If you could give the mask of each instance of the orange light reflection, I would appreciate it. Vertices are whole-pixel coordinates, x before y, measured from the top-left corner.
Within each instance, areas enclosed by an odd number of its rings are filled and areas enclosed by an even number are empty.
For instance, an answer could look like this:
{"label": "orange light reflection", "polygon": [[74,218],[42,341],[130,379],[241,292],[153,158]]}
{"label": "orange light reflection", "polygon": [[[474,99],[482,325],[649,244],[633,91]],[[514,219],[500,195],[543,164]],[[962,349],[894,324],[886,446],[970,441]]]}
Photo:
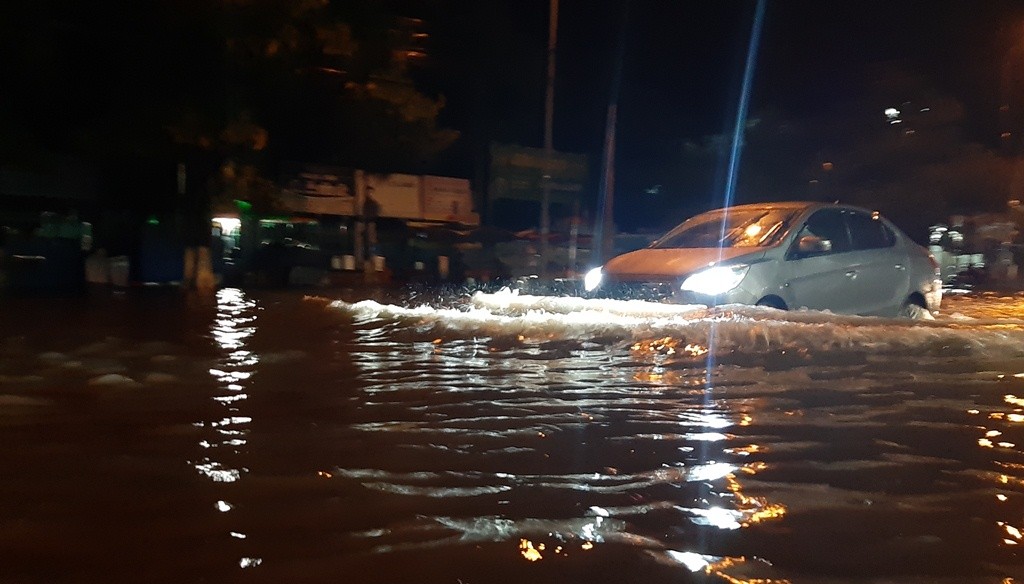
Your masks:
{"label": "orange light reflection", "polygon": [[[734,474],[730,474],[725,477],[727,482],[727,488],[736,498],[738,510],[746,515],[745,520],[739,522],[742,527],[748,527],[754,524],[773,519],[778,519],[786,514],[786,508],[783,504],[769,503],[764,497],[750,497],[742,494],[742,487]],[[766,468],[765,463],[761,462],[740,467],[745,474],[753,474]]]}
{"label": "orange light reflection", "polygon": [[730,558],[725,558],[719,561],[709,564],[705,569],[705,574],[716,576],[729,584],[791,584],[790,580],[786,579],[760,578],[737,578],[726,574],[723,570],[733,567],[746,562],[746,558],[741,557],[736,559]]}
{"label": "orange light reflection", "polygon": [[520,539],[519,549],[522,556],[529,561],[534,562],[541,560],[543,557],[540,552],[543,546],[539,549],[534,546],[533,542],[525,539]]}

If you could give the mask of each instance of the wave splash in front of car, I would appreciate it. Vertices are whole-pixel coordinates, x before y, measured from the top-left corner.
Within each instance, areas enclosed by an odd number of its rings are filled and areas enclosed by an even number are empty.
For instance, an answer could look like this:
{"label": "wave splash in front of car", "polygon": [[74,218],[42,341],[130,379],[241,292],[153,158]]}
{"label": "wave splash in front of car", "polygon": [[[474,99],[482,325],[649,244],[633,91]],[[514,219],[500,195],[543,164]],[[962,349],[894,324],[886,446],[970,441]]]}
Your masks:
{"label": "wave splash in front of car", "polygon": [[462,307],[401,306],[368,300],[352,303],[337,301],[330,306],[352,316],[358,324],[372,328],[379,327],[406,340],[446,341],[460,339],[486,339],[527,344],[560,343],[569,345],[608,346],[670,340],[653,344],[687,348],[697,356],[709,347],[718,356],[800,351],[817,354],[839,350],[861,353],[904,353],[943,356],[983,355],[987,358],[1024,358],[1024,319],[993,319],[946,318],[930,321],[843,316],[817,311],[781,311],[769,308],[734,305],[711,307],[700,305],[673,305],[630,300],[617,300],[521,295],[506,290],[496,293],[475,292]]}

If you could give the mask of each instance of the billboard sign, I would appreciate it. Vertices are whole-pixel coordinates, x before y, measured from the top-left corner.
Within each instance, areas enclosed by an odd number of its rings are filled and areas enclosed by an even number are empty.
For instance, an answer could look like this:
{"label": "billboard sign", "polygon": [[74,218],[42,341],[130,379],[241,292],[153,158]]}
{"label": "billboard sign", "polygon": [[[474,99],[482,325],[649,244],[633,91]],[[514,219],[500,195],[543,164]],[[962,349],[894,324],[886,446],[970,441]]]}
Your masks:
{"label": "billboard sign", "polygon": [[473,200],[469,179],[435,176],[424,176],[394,173],[369,173],[364,171],[338,167],[304,165],[296,166],[283,176],[282,206],[291,212],[298,213],[357,217],[361,215],[367,197],[372,197],[377,206],[376,217],[417,220],[457,222],[469,225],[479,225],[479,215],[473,212]]}
{"label": "billboard sign", "polygon": [[473,204],[469,179],[434,176],[423,176],[422,188],[423,192],[422,203],[423,219],[431,221],[442,221],[457,222],[469,225],[479,225],[479,215],[473,212]]}
{"label": "billboard sign", "polygon": [[290,212],[299,213],[344,216],[352,216],[355,212],[354,197],[308,196],[286,191],[281,195],[281,205]]}
{"label": "billboard sign", "polygon": [[294,170],[286,176],[283,203],[285,207],[294,212],[353,216],[356,211],[356,171],[347,168],[309,165]]}
{"label": "billboard sign", "polygon": [[491,156],[489,193],[492,200],[501,198],[537,201],[541,200],[543,187],[546,183],[550,188],[551,202],[569,204],[577,197],[577,193],[582,190],[588,176],[588,163],[586,155],[554,151],[548,156],[544,149],[492,143],[490,149]]}
{"label": "billboard sign", "polygon": [[[420,194],[421,188],[421,177],[416,175],[398,174],[377,174],[363,173],[362,197],[371,197],[379,204],[378,216],[384,218],[418,219],[422,217],[421,200]],[[363,200],[359,204],[361,210]]]}

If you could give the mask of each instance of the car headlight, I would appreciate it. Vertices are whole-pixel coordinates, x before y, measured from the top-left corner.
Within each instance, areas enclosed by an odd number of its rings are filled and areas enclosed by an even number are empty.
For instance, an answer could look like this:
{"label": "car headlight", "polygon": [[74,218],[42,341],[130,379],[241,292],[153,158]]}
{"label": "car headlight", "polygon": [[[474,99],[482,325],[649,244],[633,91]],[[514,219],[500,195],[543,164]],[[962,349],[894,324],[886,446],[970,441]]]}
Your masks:
{"label": "car headlight", "polygon": [[596,267],[587,272],[584,277],[584,287],[585,291],[590,292],[597,288],[601,282],[603,274],[600,267]]}
{"label": "car headlight", "polygon": [[738,286],[745,276],[749,268],[749,265],[736,265],[734,266],[720,266],[712,267],[696,273],[686,278],[681,285],[681,290],[692,291],[699,294],[714,296],[725,293]]}

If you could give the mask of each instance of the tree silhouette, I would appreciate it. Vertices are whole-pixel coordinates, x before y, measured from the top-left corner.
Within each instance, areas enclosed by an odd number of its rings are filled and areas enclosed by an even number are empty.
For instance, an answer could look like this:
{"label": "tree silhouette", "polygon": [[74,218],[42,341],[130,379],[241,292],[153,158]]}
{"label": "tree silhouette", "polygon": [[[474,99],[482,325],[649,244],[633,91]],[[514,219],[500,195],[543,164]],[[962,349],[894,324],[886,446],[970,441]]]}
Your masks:
{"label": "tree silhouette", "polygon": [[215,175],[226,165],[229,172],[194,182],[239,193],[245,184],[229,185],[235,177],[275,179],[281,161],[326,162],[394,171],[423,169],[459,135],[436,124],[445,98],[423,95],[413,83],[408,70],[423,51],[419,25],[368,5],[355,10],[347,3],[331,4],[325,0],[178,0],[153,2],[109,2],[86,6],[71,2],[20,3],[0,25],[3,47],[0,62],[11,75],[0,89],[0,120],[6,122],[0,148],[6,165],[46,170],[52,159],[69,156],[89,161],[104,171],[107,206],[148,210],[173,209],[178,203],[174,177],[176,164],[186,159],[207,159],[196,168]]}

